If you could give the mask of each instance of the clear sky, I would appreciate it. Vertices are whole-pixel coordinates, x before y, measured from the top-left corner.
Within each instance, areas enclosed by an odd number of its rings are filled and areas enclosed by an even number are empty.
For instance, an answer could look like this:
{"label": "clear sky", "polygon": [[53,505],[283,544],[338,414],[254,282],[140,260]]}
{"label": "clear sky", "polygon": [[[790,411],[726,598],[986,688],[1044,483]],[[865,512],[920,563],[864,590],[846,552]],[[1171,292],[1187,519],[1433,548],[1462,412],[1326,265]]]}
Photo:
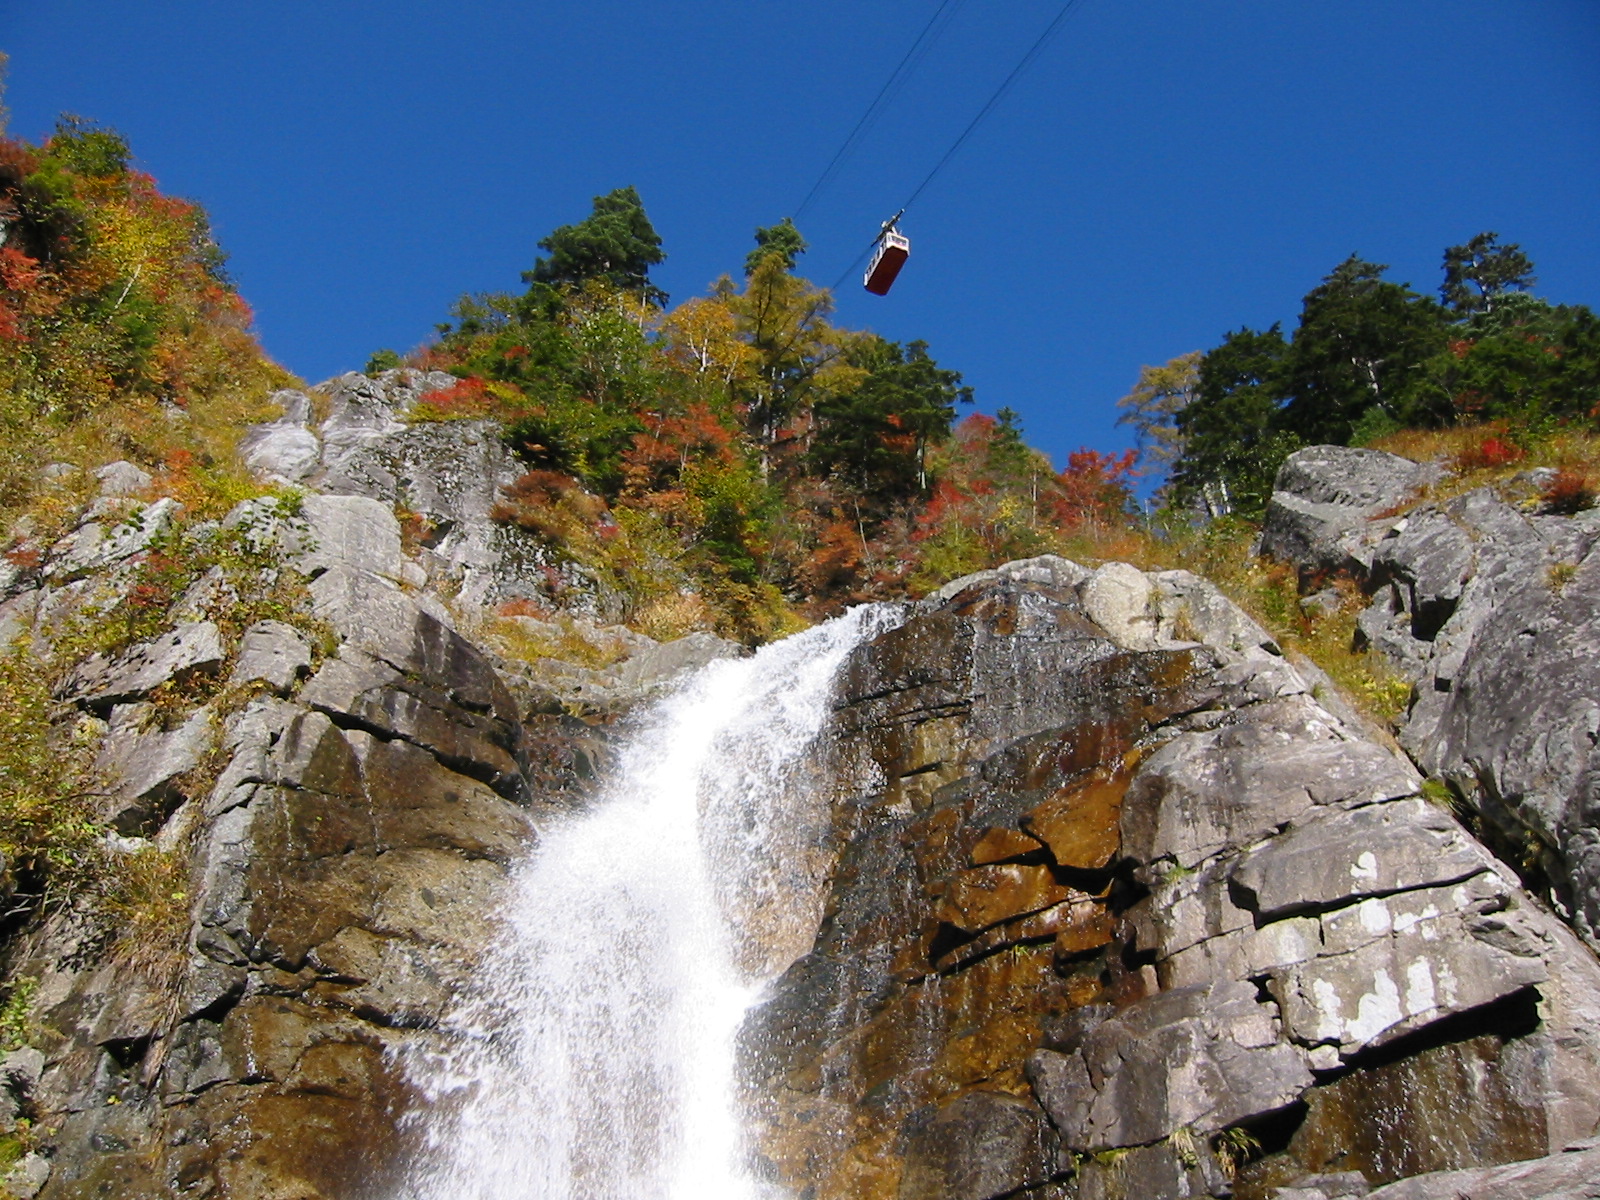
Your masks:
{"label": "clear sky", "polygon": [[[1434,289],[1443,247],[1492,228],[1533,257],[1546,298],[1600,307],[1600,0],[1084,0],[1050,46],[905,218],[914,253],[890,298],[869,297],[854,276],[839,293],[839,320],[902,340],[920,338],[976,387],[980,409],[1017,408],[1030,439],[1060,461],[1081,443],[1107,449],[1127,443],[1113,408],[1142,365],[1215,344],[1229,328],[1294,322],[1302,295],[1350,252],[1393,265],[1391,277]],[[309,0],[0,0],[0,49],[10,53],[11,132],[38,141],[65,110],[118,127],[165,189],[206,205],[270,354],[310,381],[362,366],[373,349],[421,344],[460,292],[518,288],[542,235],[587,215],[594,194],[635,184],[670,256],[654,277],[680,301],[741,266],[754,227],[791,214],[934,10],[938,0],[680,0],[676,3]],[[938,159],[1059,8],[1062,0],[965,0],[911,81],[800,225],[813,247],[801,270],[831,285]]]}

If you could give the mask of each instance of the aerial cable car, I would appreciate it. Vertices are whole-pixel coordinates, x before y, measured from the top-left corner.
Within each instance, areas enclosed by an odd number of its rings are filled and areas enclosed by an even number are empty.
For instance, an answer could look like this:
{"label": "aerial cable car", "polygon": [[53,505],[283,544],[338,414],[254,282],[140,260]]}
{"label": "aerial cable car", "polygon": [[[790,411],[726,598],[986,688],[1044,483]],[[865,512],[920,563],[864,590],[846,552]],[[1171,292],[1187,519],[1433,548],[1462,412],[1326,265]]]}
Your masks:
{"label": "aerial cable car", "polygon": [[899,213],[884,223],[874,244],[874,252],[864,277],[864,287],[870,293],[881,296],[887,295],[901,269],[909,256],[910,241],[898,228],[898,223],[904,212],[903,208]]}

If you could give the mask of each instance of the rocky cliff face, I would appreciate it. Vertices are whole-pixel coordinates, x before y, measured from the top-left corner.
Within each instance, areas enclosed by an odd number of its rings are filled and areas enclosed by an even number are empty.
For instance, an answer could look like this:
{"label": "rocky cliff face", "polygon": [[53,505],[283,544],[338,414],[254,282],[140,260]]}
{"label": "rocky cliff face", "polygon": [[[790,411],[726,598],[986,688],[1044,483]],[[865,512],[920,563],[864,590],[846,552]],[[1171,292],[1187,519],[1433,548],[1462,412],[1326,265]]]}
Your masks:
{"label": "rocky cliff face", "polygon": [[1379,452],[1320,447],[1294,455],[1279,478],[1262,543],[1265,550],[1304,566],[1326,562],[1335,546],[1347,546],[1341,565],[1361,582],[1371,601],[1360,619],[1360,639],[1382,652],[1415,687],[1401,724],[1398,737],[1423,771],[1448,783],[1488,836],[1593,944],[1600,935],[1600,757],[1600,676],[1594,651],[1600,640],[1600,509],[1567,516],[1542,514],[1536,497],[1543,480],[1533,471],[1500,489],[1484,487],[1375,519],[1357,503],[1322,504],[1315,525],[1306,522],[1307,494],[1322,495],[1351,472],[1353,455],[1368,477],[1384,477],[1388,503],[1404,501],[1431,472]]}
{"label": "rocky cliff face", "polygon": [[[97,747],[103,816],[119,832],[114,850],[136,860],[162,853],[180,864],[172,895],[182,927],[171,947],[126,947],[80,907],[66,906],[11,940],[8,976],[38,981],[28,1022],[33,1045],[6,1058],[7,1103],[31,1122],[30,1151],[3,1184],[17,1195],[55,1197],[357,1197],[385,1195],[406,1152],[398,1121],[413,1103],[395,1057],[414,1032],[432,1025],[493,934],[494,900],[509,862],[527,851],[542,813],[579,799],[605,753],[607,721],[674,673],[737,649],[703,634],[664,647],[625,630],[586,629],[602,646],[606,667],[511,661],[460,633],[491,616],[476,600],[516,594],[548,579],[534,546],[504,548],[486,513],[509,469],[498,438],[478,426],[409,428],[395,418],[429,381],[398,371],[377,382],[347,375],[315,394],[329,415],[312,430],[312,397],[284,393],[285,418],[246,439],[247,457],[263,473],[315,485],[292,509],[268,500],[241,504],[222,526],[245,533],[272,577],[299,581],[289,612],[236,629],[237,582],[216,568],[183,593],[161,636],[77,663],[57,690],[63,717]],[[0,627],[45,649],[78,621],[92,620],[138,584],[140,559],[180,514],[172,498],[148,499],[151,478],[126,462],[101,471],[100,496],[36,570],[1,578]],[[425,514],[440,535],[433,545],[405,545],[396,511]]]}
{"label": "rocky cliff face", "polygon": [[[1369,739],[1235,607],[1195,576],[1040,559],[955,582],[853,654],[841,679],[829,749],[831,832],[804,852],[832,862],[821,927],[746,1026],[742,1050],[754,1146],[766,1174],[795,1198],[1135,1200],[1204,1195],[1321,1197],[1552,1196],[1593,1168],[1600,1093],[1600,971],[1591,952],[1446,810],[1421,798],[1422,776],[1400,751]],[[535,542],[486,518],[516,466],[489,427],[405,425],[405,410],[430,381],[398,371],[281,396],[286,416],[246,439],[254,469],[308,488],[299,505],[247,502],[212,532],[255,547],[249,570],[292,585],[270,615],[239,622],[241,591],[262,580],[218,565],[176,598],[159,633],[60,671],[59,716],[98,756],[113,850],[179,862],[172,944],[138,953],[70,903],[11,937],[8,977],[35,979],[29,1045],[3,1061],[4,1098],[33,1128],[4,1186],[23,1196],[366,1200],[391,1195],[408,1153],[414,1095],[398,1062],[438,1019],[488,944],[507,867],[605,771],[612,718],[680,672],[737,649],[701,634],[662,646],[624,630],[584,628],[606,651],[584,665],[510,655],[486,634],[496,600],[549,593],[553,571]],[[1405,734],[1420,762],[1445,775],[1485,737],[1482,701],[1522,661],[1450,649],[1513,640],[1467,592],[1520,595],[1514,572],[1482,566],[1451,606],[1427,555],[1406,549],[1430,527],[1420,518],[1391,537],[1363,523],[1376,590],[1369,635],[1401,646],[1431,690]],[[138,583],[137,561],[182,514],[135,467],[115,464],[71,535],[0,578],[0,626],[43,647]],[[1516,771],[1567,797],[1588,760],[1549,747],[1534,771],[1520,732],[1470,777],[1506,797]],[[1538,613],[1578,620],[1589,527],[1532,522],[1547,560],[1576,563]],[[1548,848],[1580,863],[1586,809],[1553,804]],[[603,616],[606,596],[576,576],[560,589]],[[1510,535],[1467,539],[1478,563]],[[1585,730],[1579,705],[1544,729]],[[1366,489],[1361,522],[1384,507]]]}
{"label": "rocky cliff face", "polygon": [[844,685],[839,718],[853,783],[835,812],[841,856],[816,948],[791,969],[747,1033],[752,1091],[772,1172],[799,1196],[919,1198],[1269,1196],[1275,1188],[1332,1175],[1348,1195],[1406,1176],[1541,1156],[1591,1134],[1600,1115],[1595,961],[1448,812],[1420,799],[1415,769],[1333,717],[1263,632],[1199,578],[1040,559],[950,586],[898,629],[859,651]]}

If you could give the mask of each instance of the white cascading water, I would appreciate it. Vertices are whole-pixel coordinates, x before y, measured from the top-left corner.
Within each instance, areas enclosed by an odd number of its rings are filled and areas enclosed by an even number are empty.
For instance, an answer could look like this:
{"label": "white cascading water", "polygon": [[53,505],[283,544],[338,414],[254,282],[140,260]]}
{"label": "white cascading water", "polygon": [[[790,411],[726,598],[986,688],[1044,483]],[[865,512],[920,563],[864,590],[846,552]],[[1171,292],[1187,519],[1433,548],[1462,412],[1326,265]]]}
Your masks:
{"label": "white cascading water", "polygon": [[401,1195],[407,1200],[753,1200],[771,1194],[747,1174],[735,1097],[735,1035],[762,986],[808,947],[818,918],[826,797],[814,779],[816,743],[830,709],[835,673],[852,647],[896,623],[892,609],[863,608],[741,659],[713,663],[651,708],[625,740],[614,777],[594,806],[551,828],[512,876],[497,940],[468,994],[443,1023],[444,1045],[412,1065],[412,1076],[430,1105],[421,1115],[426,1151]]}

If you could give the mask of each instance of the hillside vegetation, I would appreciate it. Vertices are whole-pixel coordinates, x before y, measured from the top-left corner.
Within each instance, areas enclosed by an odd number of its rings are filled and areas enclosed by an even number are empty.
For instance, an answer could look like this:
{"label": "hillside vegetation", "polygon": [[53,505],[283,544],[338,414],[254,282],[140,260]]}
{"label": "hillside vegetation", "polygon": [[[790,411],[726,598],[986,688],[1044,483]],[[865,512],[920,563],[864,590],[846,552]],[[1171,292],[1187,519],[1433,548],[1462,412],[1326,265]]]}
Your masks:
{"label": "hillside vegetation", "polygon": [[1592,432],[1600,415],[1600,319],[1585,306],[1550,303],[1533,295],[1534,266],[1517,244],[1502,244],[1495,232],[1484,232],[1444,251],[1438,300],[1385,277],[1386,267],[1351,255],[1305,296],[1296,329],[1286,337],[1282,325],[1229,332],[1218,346],[1144,369],[1133,391],[1121,401],[1123,421],[1137,428],[1149,459],[1172,472],[1166,496],[1173,505],[1213,515],[1232,513],[1260,517],[1279,464],[1294,450],[1310,444],[1391,445],[1416,450],[1445,443],[1398,436],[1407,431],[1472,431],[1446,440],[1463,468],[1495,467],[1553,455],[1563,467],[1578,450],[1571,437]]}
{"label": "hillside vegetation", "polygon": [[[1311,654],[1380,716],[1404,702],[1404,687],[1350,641],[1358,598],[1306,610],[1293,572],[1254,557],[1255,524],[1279,462],[1297,446],[1317,441],[1375,445],[1452,466],[1445,488],[1497,480],[1534,465],[1560,468],[1542,503],[1562,512],[1592,505],[1600,445],[1600,323],[1587,308],[1551,304],[1531,295],[1532,263],[1489,233],[1447,252],[1440,302],[1383,278],[1383,269],[1352,256],[1307,296],[1297,329],[1231,332],[1217,347],[1144,369],[1122,406],[1140,453],[1073,452],[1059,470],[1026,442],[1015,411],[972,412],[973,391],[921,341],[899,343],[834,323],[831,296],[798,273],[807,244],[789,221],[758,230],[742,270],[676,305],[649,280],[665,253],[636,192],[624,187],[596,199],[589,217],[549,233],[519,290],[460,298],[432,341],[406,355],[374,353],[369,373],[404,364],[448,371],[456,382],[424,395],[412,421],[497,420],[526,469],[493,511],[625,598],[628,624],[662,640],[700,628],[759,643],[857,601],[920,595],[961,574],[1038,553],[1196,570],[1214,579],[1290,645]],[[275,415],[267,397],[293,379],[264,356],[200,208],[162,193],[116,133],[69,117],[40,145],[0,137],[0,581],[12,590],[38,583],[43,555],[96,495],[95,467],[126,458],[152,476],[142,500],[178,499],[170,529],[130,564],[129,584],[110,603],[0,655],[0,854],[12,870],[4,887],[99,889],[124,911],[138,911],[137,892],[167,885],[102,874],[88,737],[51,724],[50,686],[76,661],[159,633],[202,572],[220,576],[238,603],[224,636],[263,616],[297,621],[296,580],[259,557],[246,536],[211,524],[243,499],[270,492],[241,469],[233,448],[248,424]],[[1140,476],[1160,482],[1158,514],[1143,515],[1133,499]],[[175,710],[211,697],[174,697]]]}
{"label": "hillside vegetation", "polygon": [[[549,234],[521,292],[463,297],[434,343],[407,356],[409,364],[452,371],[461,382],[424,399],[426,419],[498,418],[531,470],[506,498],[502,516],[543,534],[559,550],[629,586],[647,589],[654,574],[641,564],[664,556],[691,578],[701,617],[727,632],[760,639],[845,603],[915,591],[998,561],[1058,548],[1079,531],[1124,524],[1131,509],[1132,455],[1073,454],[1062,472],[1024,443],[1017,413],[959,415],[973,393],[918,340],[903,344],[834,324],[831,295],[796,273],[807,244],[790,222],[759,230],[740,277],[722,277],[707,294],[673,305],[648,279],[664,252],[635,191],[626,187],[596,198],[589,218]],[[368,365],[373,370],[400,364],[399,356],[383,350]]]}

